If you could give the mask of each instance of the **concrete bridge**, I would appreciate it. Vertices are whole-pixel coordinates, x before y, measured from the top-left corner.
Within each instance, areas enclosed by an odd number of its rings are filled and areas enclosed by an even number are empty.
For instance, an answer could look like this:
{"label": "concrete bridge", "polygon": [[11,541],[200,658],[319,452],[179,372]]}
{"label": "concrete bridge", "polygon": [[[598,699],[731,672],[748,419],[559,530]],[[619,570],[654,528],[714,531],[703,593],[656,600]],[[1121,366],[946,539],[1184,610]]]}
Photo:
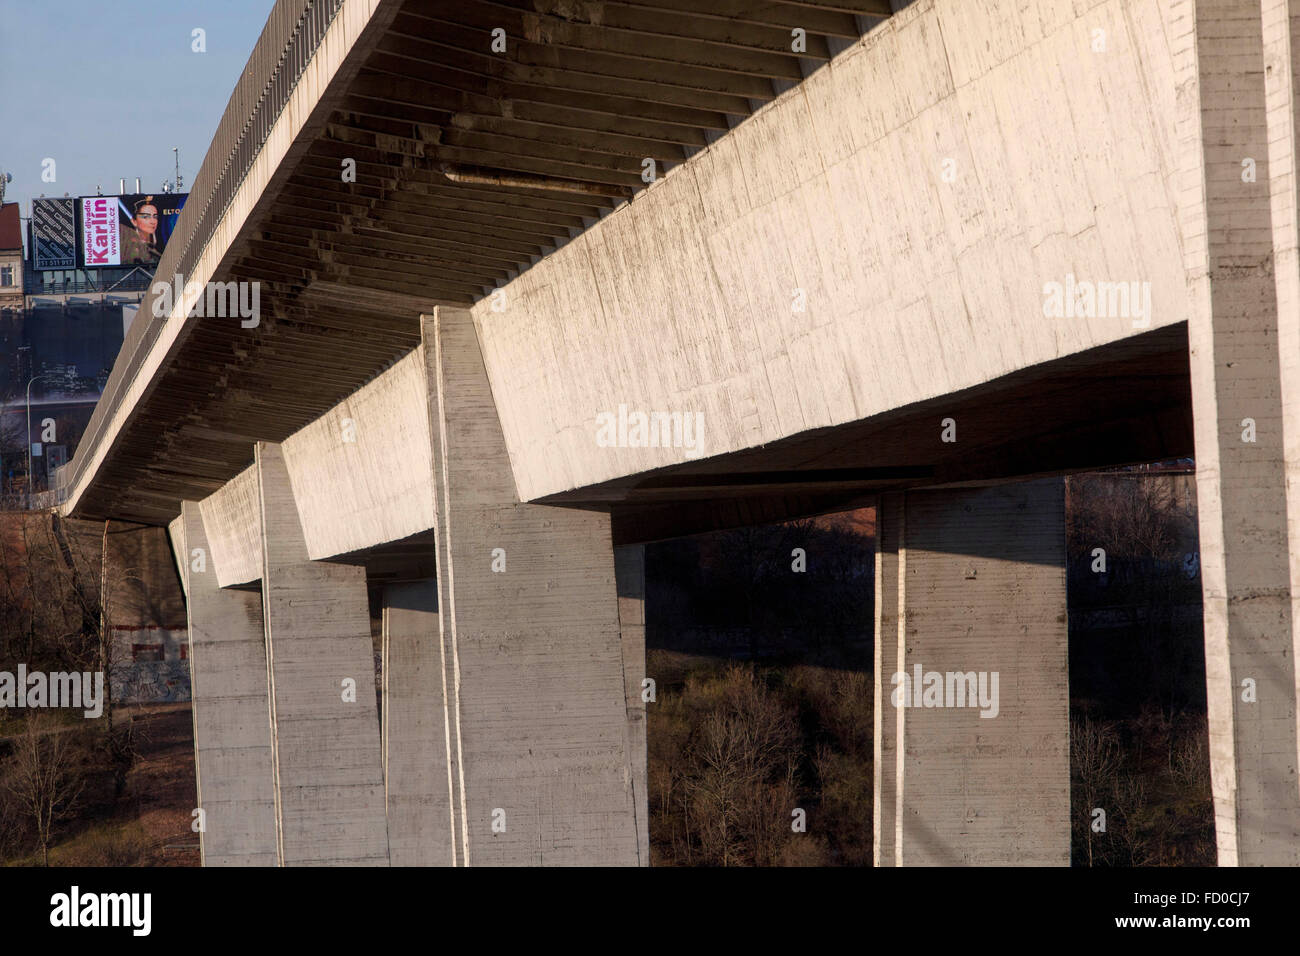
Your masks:
{"label": "concrete bridge", "polygon": [[[920,0],[898,9],[874,0],[279,0],[234,92],[157,276],[192,284],[173,303],[157,288],[146,297],[77,456],[63,474],[67,514],[168,525],[187,594],[206,864],[647,864],[643,542],[877,502],[875,833],[878,864],[1068,864],[1070,797],[1062,475],[1081,468],[1196,456],[1213,785],[1220,864],[1300,863],[1295,645],[1300,596],[1300,287],[1296,163],[1300,68],[1300,0]],[[891,676],[926,669],[1001,673],[1000,711],[890,706]],[[259,315],[186,317],[209,282],[260,282]],[[383,714],[376,713],[367,593],[383,590]]]}

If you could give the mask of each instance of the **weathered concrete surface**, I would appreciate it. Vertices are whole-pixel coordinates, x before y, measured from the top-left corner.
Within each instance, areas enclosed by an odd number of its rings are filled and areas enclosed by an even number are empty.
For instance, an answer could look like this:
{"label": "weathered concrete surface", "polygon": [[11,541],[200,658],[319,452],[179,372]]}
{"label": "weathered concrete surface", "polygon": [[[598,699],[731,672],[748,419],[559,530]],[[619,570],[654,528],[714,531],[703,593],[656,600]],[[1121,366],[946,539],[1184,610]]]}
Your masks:
{"label": "weathered concrete surface", "polygon": [[448,754],[448,735],[436,579],[390,584],[383,589],[383,656],[382,733],[386,807],[391,865],[397,866],[455,865],[451,806],[452,784]]}
{"label": "weathered concrete surface", "polygon": [[[1297,11],[1293,4],[1253,3],[1242,0],[1197,0],[1194,21],[1184,20],[1185,72],[1194,74],[1200,96],[1181,104],[1183,136],[1198,146],[1184,186],[1204,198],[1199,217],[1186,226],[1189,281],[1195,305],[1188,325],[1194,410],[1211,764],[1220,865],[1295,865],[1300,863],[1300,754],[1298,750],[1295,603],[1300,587],[1300,387],[1296,384],[1300,342],[1296,264],[1295,104]],[[1257,162],[1253,183],[1242,166],[1247,158]]]}
{"label": "weathered concrete surface", "polygon": [[199,836],[203,866],[274,866],[278,862],[267,673],[261,596],[256,592],[220,588],[199,505],[185,501],[181,516],[173,526],[173,546],[179,555],[193,555],[181,565],[188,598],[189,644],[198,806],[204,811],[204,829]]}
{"label": "weathered concrete surface", "polygon": [[[373,657],[364,568],[310,561],[280,448],[273,444],[258,442],[255,455],[262,516],[263,550],[262,594],[270,678],[271,718],[280,863],[284,865],[387,865],[389,861]],[[351,695],[344,694],[346,681],[353,682]]]}
{"label": "weathered concrete surface", "polygon": [[[452,741],[460,864],[636,864],[639,855],[631,768],[626,737],[627,711],[618,603],[608,515],[519,503],[470,314],[464,310],[442,308],[423,321],[429,373],[438,523],[438,566],[444,650],[452,691]],[[504,571],[493,572],[494,558],[505,560]]]}
{"label": "weathered concrete surface", "polygon": [[220,586],[227,587],[259,581],[262,573],[262,520],[256,469],[250,466],[199,503]]}
{"label": "weathered concrete surface", "polygon": [[[504,287],[504,299],[482,299],[473,310],[520,495],[523,501],[685,460],[683,448],[599,447],[594,416],[607,410],[703,412],[705,455],[758,446],[805,430],[855,421],[1135,334],[1134,318],[1045,318],[1044,284],[1066,280],[1150,282],[1152,328],[1186,320],[1189,308],[1176,205],[1199,200],[1176,189],[1186,144],[1177,140],[1172,38],[1189,20],[1161,0],[971,4],[966,0],[919,0],[628,203]],[[793,311],[799,288],[807,294],[806,312]]]}
{"label": "weathered concrete surface", "polygon": [[282,447],[310,556],[315,559],[359,550],[431,529],[434,525],[431,464],[424,354],[418,348],[343,402],[283,442]]}
{"label": "weathered concrete surface", "polygon": [[645,545],[628,545],[615,548],[614,553],[626,702],[626,746],[632,774],[631,778],[638,843],[638,865],[649,866],[647,714],[647,703],[643,696],[642,683],[646,676],[645,651],[646,618]]}
{"label": "weathered concrete surface", "polygon": [[[893,766],[876,768],[876,865],[1069,865],[1070,855],[1070,785],[1064,503],[1064,481],[1054,480],[971,489],[913,492],[884,498],[877,521],[883,549],[879,557],[877,646],[877,702],[895,713],[880,718],[875,729],[877,762],[893,760]],[[973,706],[894,707],[903,690],[882,667],[892,667],[912,679],[918,664],[925,672],[998,675],[996,711]],[[897,594],[892,622],[889,593]]]}

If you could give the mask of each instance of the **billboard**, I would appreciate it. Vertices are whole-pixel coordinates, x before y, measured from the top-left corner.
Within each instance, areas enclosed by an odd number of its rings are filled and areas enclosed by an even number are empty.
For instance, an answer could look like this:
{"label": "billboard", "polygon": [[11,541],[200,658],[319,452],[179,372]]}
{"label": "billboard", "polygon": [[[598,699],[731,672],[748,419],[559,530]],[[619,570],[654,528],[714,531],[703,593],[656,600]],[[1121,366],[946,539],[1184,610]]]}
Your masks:
{"label": "billboard", "polygon": [[77,242],[76,229],[76,200],[70,198],[32,199],[32,235],[33,269],[41,270],[71,269],[76,267]]}
{"label": "billboard", "polygon": [[81,197],[82,265],[87,268],[140,266],[151,270],[156,267],[175,226],[188,194],[141,194],[114,196]]}
{"label": "billboard", "polygon": [[88,268],[118,266],[120,257],[120,239],[116,197],[97,196],[80,198],[82,239],[81,244],[81,263]]}

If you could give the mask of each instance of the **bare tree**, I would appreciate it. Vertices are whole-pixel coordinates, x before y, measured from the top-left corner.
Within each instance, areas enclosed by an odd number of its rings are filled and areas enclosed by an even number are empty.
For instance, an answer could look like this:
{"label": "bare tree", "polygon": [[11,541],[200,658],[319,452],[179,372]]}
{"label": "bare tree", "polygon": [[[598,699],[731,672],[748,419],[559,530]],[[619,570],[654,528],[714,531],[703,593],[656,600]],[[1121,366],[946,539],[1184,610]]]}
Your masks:
{"label": "bare tree", "polygon": [[688,748],[683,785],[702,852],[708,862],[725,866],[773,863],[790,834],[789,823],[797,791],[796,773],[800,742],[793,713],[761,683],[751,667],[732,664],[718,683],[722,699],[706,716]]}
{"label": "bare tree", "polygon": [[84,778],[78,769],[69,734],[66,729],[53,727],[49,720],[29,714],[24,732],[15,742],[7,787],[14,796],[20,809],[27,815],[34,825],[42,853],[43,865],[49,866],[49,849],[56,824],[71,814],[84,787]]}
{"label": "bare tree", "polygon": [[1200,797],[1208,795],[1211,789],[1210,769],[1207,742],[1208,737],[1206,720],[1202,718],[1191,723],[1171,751],[1170,774],[1183,792]]}
{"label": "bare tree", "polygon": [[1115,777],[1112,791],[1115,810],[1121,824],[1117,831],[1118,842],[1125,848],[1127,857],[1126,866],[1148,866],[1154,861],[1148,841],[1141,825],[1141,819],[1147,804],[1145,785],[1139,776],[1122,772]]}
{"label": "bare tree", "polygon": [[1083,827],[1083,841],[1089,866],[1095,866],[1096,860],[1092,813],[1102,802],[1104,797],[1112,795],[1122,760],[1119,742],[1112,728],[1085,717],[1072,720],[1070,739],[1071,760],[1076,792],[1076,826]]}

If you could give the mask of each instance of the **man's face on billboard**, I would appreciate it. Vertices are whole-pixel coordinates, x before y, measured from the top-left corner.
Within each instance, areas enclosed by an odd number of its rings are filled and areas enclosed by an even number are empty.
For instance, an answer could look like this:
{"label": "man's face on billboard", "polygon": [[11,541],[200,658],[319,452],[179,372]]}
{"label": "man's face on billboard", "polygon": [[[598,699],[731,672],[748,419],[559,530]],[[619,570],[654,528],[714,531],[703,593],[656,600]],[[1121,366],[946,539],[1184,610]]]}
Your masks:
{"label": "man's face on billboard", "polygon": [[139,209],[132,223],[141,235],[147,238],[152,237],[157,230],[158,222],[158,211],[155,205],[147,204]]}

